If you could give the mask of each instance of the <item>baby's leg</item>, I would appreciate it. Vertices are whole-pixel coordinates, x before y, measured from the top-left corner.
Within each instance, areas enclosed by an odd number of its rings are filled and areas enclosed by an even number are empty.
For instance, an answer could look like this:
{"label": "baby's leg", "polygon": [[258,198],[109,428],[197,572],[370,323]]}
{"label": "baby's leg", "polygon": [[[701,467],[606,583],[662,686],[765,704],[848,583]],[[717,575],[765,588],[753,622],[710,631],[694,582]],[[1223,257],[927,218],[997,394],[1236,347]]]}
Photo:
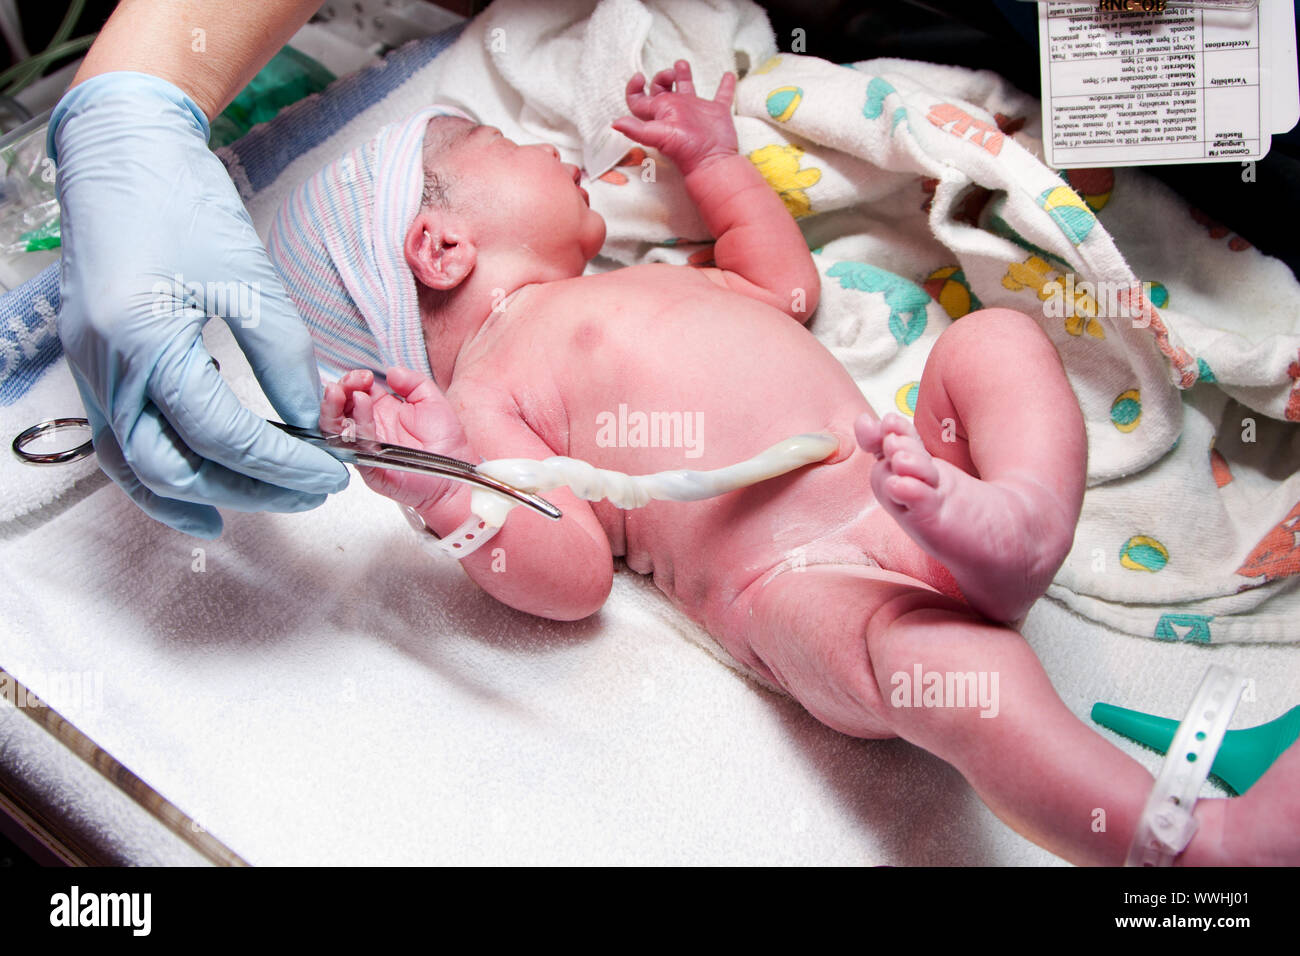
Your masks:
{"label": "baby's leg", "polygon": [[[891,675],[916,667],[945,674],[998,674],[998,716],[987,718],[972,708],[895,708],[897,733],[954,765],[998,816],[1023,835],[1074,863],[1119,865],[1124,859],[1155,781],[1145,769],[1073,715],[1055,693],[1039,661],[1019,633],[979,619],[949,600],[921,593],[904,596],[883,606],[867,626],[867,645],[883,693]],[[1185,851],[1175,861],[1181,865],[1296,865],[1300,860],[1300,745],[1293,745],[1245,796],[1232,799],[1201,799],[1192,810],[1199,827]]]}
{"label": "baby's leg", "polygon": [[[735,606],[754,662],[826,725],[857,737],[900,736],[953,764],[1000,819],[1031,840],[1075,863],[1121,865],[1154,781],[1148,771],[1074,716],[1058,697],[1036,656],[1018,633],[975,616],[968,608],[901,576],[864,567],[812,566],[803,571],[788,571],[756,588]],[[1180,863],[1249,862],[1261,840],[1247,840],[1224,823],[1240,801],[1202,800],[1195,811],[1201,827]],[[1300,773],[1300,748],[1273,770],[1272,788],[1281,795],[1255,811],[1284,828],[1284,808],[1298,806],[1294,792],[1287,798],[1286,785]]]}
{"label": "baby's leg", "polygon": [[785,571],[768,580],[756,582],[729,608],[723,622],[705,622],[732,655],[787,691],[821,722],[847,735],[864,738],[899,737],[873,672],[866,641],[866,625],[887,602],[901,594],[922,593],[940,596],[907,576],[867,566],[813,565]]}
{"label": "baby's leg", "polygon": [[911,593],[888,603],[866,624],[867,645],[882,692],[895,674],[933,673],[957,686],[969,673],[991,690],[991,705],[956,707],[950,696],[941,695],[942,707],[899,707],[892,710],[895,732],[955,766],[994,813],[1023,836],[1076,864],[1122,865],[1154,779],[1144,768],[1083,723],[1063,704],[1033,651],[1019,633],[979,618],[950,599]]}
{"label": "baby's leg", "polygon": [[1054,347],[1033,319],[1008,309],[987,309],[963,317],[940,336],[928,360],[919,388],[914,425],[896,414],[877,422],[867,415],[858,420],[857,433],[862,447],[882,459],[872,472],[871,483],[878,499],[915,541],[950,570],[973,607],[997,621],[1018,620],[1046,589],[1071,547],[1085,483],[1086,443],[1082,417]]}

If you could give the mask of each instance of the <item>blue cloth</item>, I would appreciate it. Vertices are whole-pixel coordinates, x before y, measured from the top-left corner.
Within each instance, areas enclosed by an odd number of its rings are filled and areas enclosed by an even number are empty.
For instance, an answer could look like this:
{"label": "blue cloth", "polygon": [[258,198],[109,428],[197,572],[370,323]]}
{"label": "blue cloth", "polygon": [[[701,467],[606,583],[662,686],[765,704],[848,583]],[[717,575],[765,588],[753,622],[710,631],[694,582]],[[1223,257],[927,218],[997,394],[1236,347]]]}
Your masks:
{"label": "blue cloth", "polygon": [[0,406],[8,406],[18,400],[63,352],[57,334],[55,321],[60,300],[58,265],[54,264],[0,299]]}
{"label": "blue cloth", "polygon": [[[333,135],[359,113],[387,96],[414,72],[438,56],[461,34],[462,24],[441,33],[411,42],[390,53],[382,62],[334,82],[327,90],[286,108],[270,122],[250,130],[243,138],[217,152],[228,167],[239,165],[255,193],[273,182],[291,161]],[[62,354],[55,321],[60,304],[58,264],[54,264],[0,299],[0,406],[11,405],[27,392]]]}
{"label": "blue cloth", "polygon": [[436,35],[409,43],[389,54],[383,61],[331,84],[323,93],[313,95],[285,109],[270,122],[252,129],[242,138],[218,152],[229,167],[237,159],[255,192],[260,191],[276,179],[282,170],[301,154],[317,146],[340,130],[360,113],[385,97],[448,47],[461,34],[463,23]]}

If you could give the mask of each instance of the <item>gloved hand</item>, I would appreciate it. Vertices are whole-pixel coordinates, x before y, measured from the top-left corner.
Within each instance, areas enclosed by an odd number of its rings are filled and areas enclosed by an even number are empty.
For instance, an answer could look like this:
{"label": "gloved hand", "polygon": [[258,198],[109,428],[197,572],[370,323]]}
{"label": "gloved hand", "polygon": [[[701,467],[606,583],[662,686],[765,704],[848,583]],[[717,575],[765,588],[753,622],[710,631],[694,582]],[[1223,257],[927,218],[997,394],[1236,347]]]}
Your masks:
{"label": "gloved hand", "polygon": [[310,337],[286,292],[221,161],[207,148],[208,122],[196,104],[175,85],[146,73],[116,72],[94,76],[66,93],[50,118],[48,150],[57,165],[57,192],[62,212],[62,261],[59,333],[90,422],[100,467],[147,513],[174,528],[202,537],[216,537],[223,526],[216,506],[243,511],[298,511],[311,509],[348,484],[347,468],[324,452],[282,433],[243,407],[223,381],[199,334],[209,315],[226,320],[274,408],[288,424],[316,427],[321,393]]}

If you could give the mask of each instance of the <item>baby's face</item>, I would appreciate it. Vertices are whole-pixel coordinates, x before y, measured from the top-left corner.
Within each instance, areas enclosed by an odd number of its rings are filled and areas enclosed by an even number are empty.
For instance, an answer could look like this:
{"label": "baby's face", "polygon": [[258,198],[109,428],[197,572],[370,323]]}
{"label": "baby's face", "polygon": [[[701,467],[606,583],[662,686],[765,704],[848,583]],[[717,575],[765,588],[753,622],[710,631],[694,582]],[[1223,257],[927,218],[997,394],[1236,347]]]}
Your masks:
{"label": "baby's face", "polygon": [[455,176],[456,201],[470,207],[476,225],[491,242],[528,250],[566,275],[581,275],[585,264],[598,253],[605,239],[605,220],[590,208],[587,192],[579,185],[579,167],[562,162],[558,151],[547,143],[521,146],[504,137],[496,127],[476,126],[460,141],[447,161]]}

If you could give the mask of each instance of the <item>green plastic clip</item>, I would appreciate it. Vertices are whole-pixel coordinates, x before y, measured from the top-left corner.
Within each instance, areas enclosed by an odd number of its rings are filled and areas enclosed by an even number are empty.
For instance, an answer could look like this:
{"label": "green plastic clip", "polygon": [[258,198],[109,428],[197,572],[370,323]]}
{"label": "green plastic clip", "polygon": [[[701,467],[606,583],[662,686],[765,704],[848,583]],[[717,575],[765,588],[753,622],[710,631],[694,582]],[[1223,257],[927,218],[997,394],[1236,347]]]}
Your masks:
{"label": "green plastic clip", "polygon": [[[1238,795],[1244,794],[1269,768],[1278,757],[1300,737],[1300,704],[1272,721],[1252,728],[1227,731],[1210,771]],[[1179,724],[1177,720],[1155,716],[1105,703],[1095,703],[1090,718],[1097,723],[1161,753],[1167,752]]]}

